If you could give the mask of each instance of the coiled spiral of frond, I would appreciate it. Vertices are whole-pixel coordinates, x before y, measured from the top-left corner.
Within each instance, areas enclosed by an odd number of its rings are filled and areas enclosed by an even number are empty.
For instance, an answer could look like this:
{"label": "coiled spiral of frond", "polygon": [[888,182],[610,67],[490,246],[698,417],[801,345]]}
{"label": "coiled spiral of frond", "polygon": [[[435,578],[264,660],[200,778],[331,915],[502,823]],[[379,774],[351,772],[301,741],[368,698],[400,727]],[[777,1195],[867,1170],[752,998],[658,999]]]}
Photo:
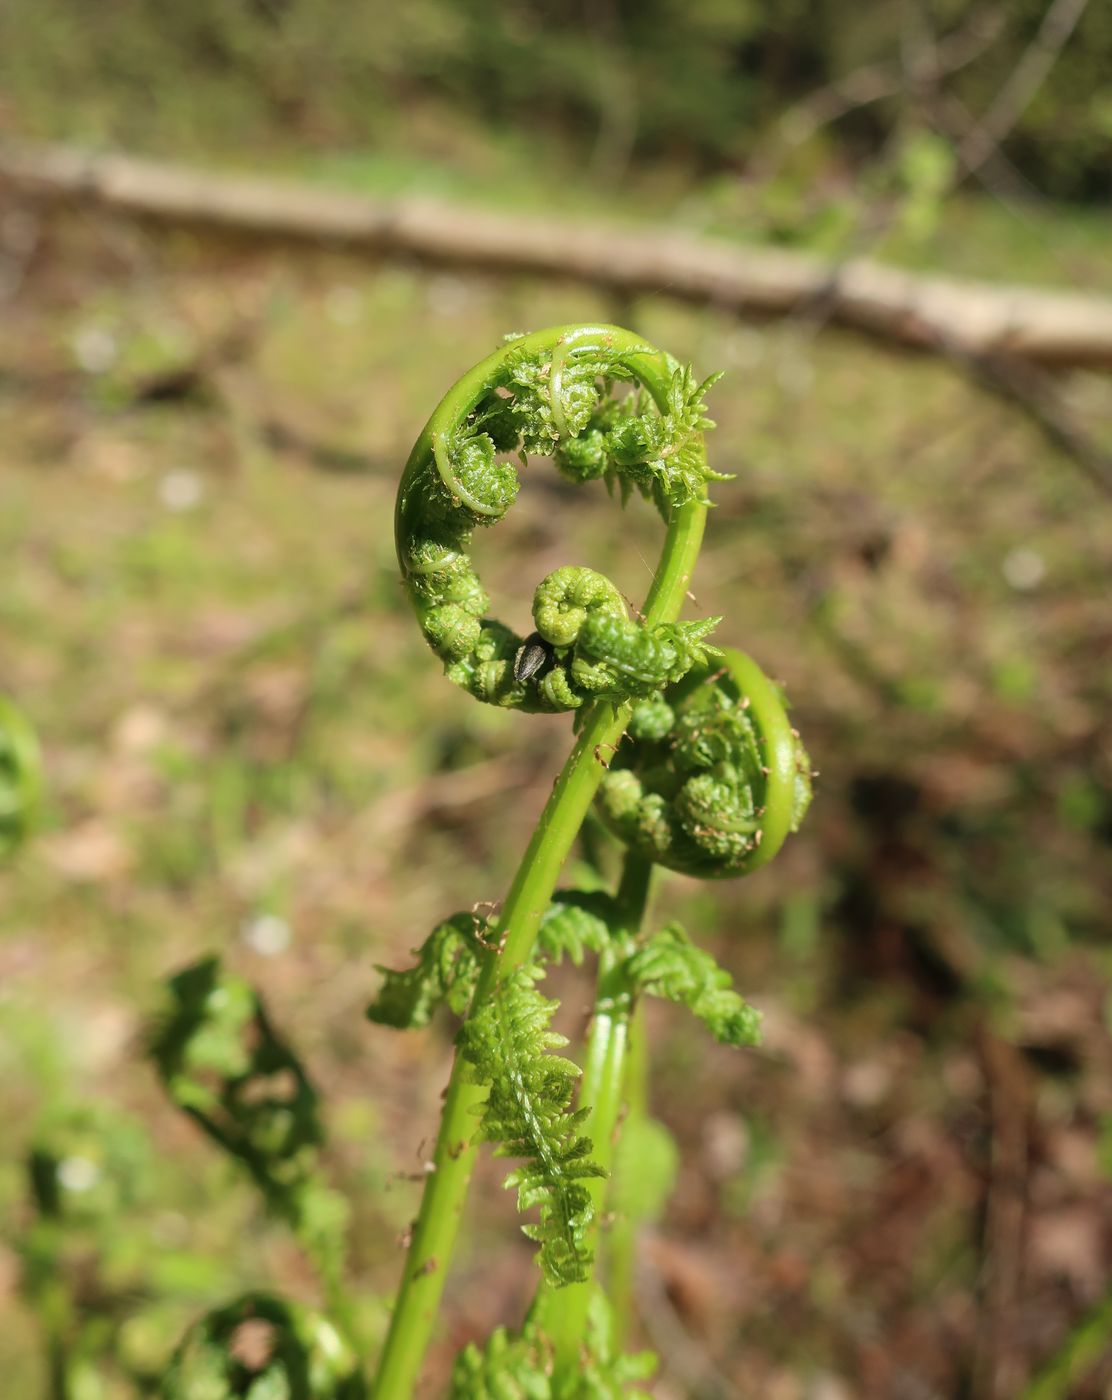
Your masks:
{"label": "coiled spiral of frond", "polygon": [[549,456],[565,479],[578,483],[601,479],[625,501],[634,489],[653,501],[666,522],[686,502],[704,498],[709,480],[724,479],[707,466],[703,433],[713,424],[705,416],[703,397],[718,375],[699,384],[688,368],[629,332],[613,326],[568,326],[516,337],[462,378],[446,395],[414,446],[399,488],[395,521],[400,568],[426,639],[443,662],[450,679],[484,702],[531,711],[568,711],[599,697],[619,702],[651,695],[712,654],[704,641],[714,622],[644,624],[630,619],[625,600],[609,579],[586,567],[561,567],[541,581],[533,598],[534,633],[526,639],[486,615],[490,603],[469,555],[473,531],[503,519],[519,491],[518,469],[533,455]]}
{"label": "coiled spiral of frond", "polygon": [[39,748],[34,732],[21,710],[0,694],[0,859],[14,850],[25,838],[32,825],[41,794],[41,764]]}
{"label": "coiled spiral of frond", "polygon": [[255,1397],[264,1400],[366,1400],[366,1388],[353,1352],[330,1322],[320,1314],[267,1293],[254,1292],[203,1316],[190,1328],[161,1379],[159,1394],[162,1400],[231,1400],[235,1397]]}
{"label": "coiled spiral of frond", "polygon": [[693,669],[681,683],[634,706],[627,736],[600,786],[597,803],[605,824],[627,845],[656,864],[699,878],[737,877],[767,863],[798,827],[810,803],[812,772],[808,756],[790,722],[781,691],[747,655],[727,648],[717,669]]}

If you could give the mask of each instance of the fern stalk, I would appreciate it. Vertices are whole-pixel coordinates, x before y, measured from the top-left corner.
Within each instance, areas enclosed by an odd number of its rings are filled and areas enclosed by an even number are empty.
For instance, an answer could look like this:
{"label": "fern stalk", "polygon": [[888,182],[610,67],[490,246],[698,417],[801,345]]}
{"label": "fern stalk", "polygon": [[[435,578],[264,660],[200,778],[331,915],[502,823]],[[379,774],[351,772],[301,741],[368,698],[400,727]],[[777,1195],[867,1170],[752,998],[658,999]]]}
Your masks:
{"label": "fern stalk", "polygon": [[[631,984],[627,971],[630,950],[646,914],[653,864],[631,852],[626,857],[617,898],[619,920],[608,947],[600,954],[596,1011],[590,1035],[578,1107],[590,1109],[583,1130],[593,1143],[592,1160],[610,1177],[626,1082],[626,1057],[636,988]],[[573,1383],[580,1373],[581,1351],[587,1332],[588,1311],[595,1286],[593,1277],[561,1289],[558,1300],[549,1313],[549,1332],[554,1345],[557,1394],[563,1381]],[[597,1221],[605,1204],[607,1179],[589,1182]],[[542,1282],[537,1297],[551,1291],[550,1285]]]}
{"label": "fern stalk", "polygon": [[[462,1057],[457,1054],[444,1104],[433,1162],[413,1231],[397,1299],[374,1384],[373,1400],[410,1400],[419,1376],[439,1304],[477,1151],[474,1140],[477,1109],[485,1097],[485,1087],[468,1082]],[[555,890],[557,879],[605,771],[603,759],[619,741],[628,720],[629,706],[600,701],[591,708],[575,745],[554,786],[506,898],[497,928],[504,941],[499,954],[485,962],[475,993],[472,1014],[492,995],[498,980],[530,960],[541,920]],[[672,510],[661,558],[644,610],[647,624],[670,623],[678,619],[701,545],[707,508],[705,498],[696,498]],[[477,391],[483,365],[457,385],[443,405],[457,411]],[[456,394],[461,404],[448,402]]]}
{"label": "fern stalk", "polygon": [[[513,337],[451,387],[418,438],[399,484],[394,532],[402,578],[424,635],[452,682],[483,703],[530,712],[576,711],[578,739],[558,778],[497,919],[486,924],[477,942],[469,924],[435,929],[409,972],[390,972],[370,1015],[386,1025],[422,1024],[438,999],[459,1013],[474,987],[444,1103],[438,1137],[373,1392],[375,1400],[411,1400],[437,1313],[480,1138],[523,1163],[510,1177],[523,1209],[540,1208],[539,1223],[526,1226],[546,1279],[530,1324],[515,1338],[499,1328],[485,1352],[471,1345],[461,1354],[452,1394],[474,1400],[505,1395],[615,1396],[646,1375],[645,1358],[614,1355],[607,1308],[592,1305],[592,1238],[614,1150],[631,1006],[640,991],[685,1005],[723,1044],[754,1044],[760,1017],[733,989],[729,976],[676,925],[637,939],[651,863],[710,879],[742,874],[771,858],[810,800],[810,767],[777,690],[748,658],[707,643],[718,618],[678,622],[702,539],[710,481],[726,480],[706,462],[704,395],[718,375],[700,383],[670,356],[619,327],[587,324]],[[471,559],[471,537],[504,518],[520,488],[511,453],[525,466],[530,455],[548,456],[564,478],[579,485],[601,480],[625,502],[634,491],[653,501],[666,526],[663,550],[642,615],[633,620],[617,586],[590,568],[564,565],[543,578],[532,597],[535,631],[524,637],[488,614],[490,601]],[[597,793],[601,819],[631,852],[615,918],[597,916],[587,944],[600,955],[601,997],[579,1108],[571,1110],[573,1065],[545,1053],[565,1043],[549,1026],[554,1004],[537,992],[536,946],[557,958],[584,948],[584,927],[546,921],[559,872]]]}
{"label": "fern stalk", "polygon": [[[615,1218],[607,1237],[604,1262],[607,1290],[612,1316],[612,1340],[616,1351],[623,1352],[627,1346],[633,1323],[638,1223],[627,1214],[619,1213]],[[629,1025],[624,1063],[623,1096],[625,1111],[623,1130],[634,1128],[647,1117],[649,1061],[647,1033],[643,1003],[639,1001],[634,1006]]]}

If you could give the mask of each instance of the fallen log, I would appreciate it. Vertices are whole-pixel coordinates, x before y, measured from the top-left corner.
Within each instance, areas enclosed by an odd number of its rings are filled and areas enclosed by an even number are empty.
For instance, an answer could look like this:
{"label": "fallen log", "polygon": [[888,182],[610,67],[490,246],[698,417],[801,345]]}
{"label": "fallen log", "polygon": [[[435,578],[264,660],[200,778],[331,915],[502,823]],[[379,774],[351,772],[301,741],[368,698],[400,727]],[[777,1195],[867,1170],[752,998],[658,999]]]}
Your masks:
{"label": "fallen log", "polygon": [[28,149],[0,147],[0,187],[44,203],[76,201],[154,222],[191,226],[236,235],[341,248],[378,257],[406,257],[437,265],[568,278],[624,294],[652,292],[754,316],[804,314],[821,303],[824,320],[894,343],[941,354],[992,355],[1046,367],[1112,370],[1112,298],[912,273],[864,259],[834,265],[798,252],[742,246],[668,231],[640,231],[491,212],[413,198],[382,200],[276,181],[222,175],[121,155],[103,155],[54,146]]}

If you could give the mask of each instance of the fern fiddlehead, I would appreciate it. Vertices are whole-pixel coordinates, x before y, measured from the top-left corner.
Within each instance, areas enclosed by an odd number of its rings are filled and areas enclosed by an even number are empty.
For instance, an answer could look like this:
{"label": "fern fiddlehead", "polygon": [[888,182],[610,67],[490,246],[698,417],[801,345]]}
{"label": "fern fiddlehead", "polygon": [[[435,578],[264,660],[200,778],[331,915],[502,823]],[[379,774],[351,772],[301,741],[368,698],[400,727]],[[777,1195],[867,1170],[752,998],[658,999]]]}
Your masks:
{"label": "fern fiddlehead", "polygon": [[[710,479],[702,433],[706,424],[698,384],[672,358],[616,326],[559,327],[512,340],[465,375],[442,400],[411,452],[399,489],[394,526],[401,570],[424,633],[452,680],[481,700],[523,709],[575,709],[582,712],[576,742],[558,777],[499,914],[491,951],[483,955],[472,1002],[474,1016],[530,958],[560,870],[603,776],[598,754],[610,752],[624,731],[631,698],[679,676],[687,652],[692,664],[708,655],[700,639],[656,630],[676,624],[702,540]],[[497,460],[497,452],[518,446],[524,452],[547,452],[575,480],[604,479],[626,496],[637,489],[650,497],[666,522],[664,546],[638,625],[614,639],[595,635],[590,607],[576,637],[534,643],[485,618],[487,601],[467,551],[473,529],[502,517],[516,493],[514,466]],[[462,1056],[457,1054],[428,1178],[375,1384],[375,1400],[409,1400],[423,1361],[475,1156],[475,1121],[487,1094]],[[633,387],[622,401],[611,392],[620,381]],[[584,592],[603,595],[586,581]],[[551,602],[552,581],[541,602]],[[602,614],[627,623],[616,611]]]}
{"label": "fern fiddlehead", "polygon": [[690,671],[684,683],[637,706],[630,719],[629,736],[602,782],[599,797],[600,815],[616,836],[643,857],[673,870],[700,878],[722,878],[745,874],[771,861],[790,832],[797,830],[811,800],[811,762],[788,718],[783,695],[747,655],[727,648],[715,672]]}
{"label": "fern fiddlehead", "polygon": [[[618,327],[581,325],[513,338],[453,387],[433,415],[410,455],[398,492],[394,531],[402,574],[426,639],[444,663],[450,679],[484,702],[531,711],[571,711],[600,696],[619,701],[658,690],[707,654],[703,641],[712,624],[678,624],[663,618],[644,625],[630,621],[623,596],[606,577],[588,568],[565,566],[539,582],[533,600],[534,635],[527,639],[485,615],[489,601],[469,554],[473,532],[504,519],[520,488],[518,466],[509,456],[549,455],[564,478],[579,484],[601,478],[625,498],[635,490],[653,500],[665,520],[686,504],[704,499],[707,482],[722,478],[707,466],[702,434],[711,424],[704,413],[703,396],[718,376],[700,383],[671,357]],[[614,396],[619,384],[633,387],[623,398]]]}
{"label": "fern fiddlehead", "polygon": [[[512,339],[450,389],[414,446],[399,489],[395,529],[400,568],[423,633],[451,680],[482,702],[529,711],[576,711],[577,738],[497,919],[458,915],[437,927],[407,972],[389,972],[369,1015],[383,1025],[422,1025],[441,1002],[465,1017],[433,1160],[375,1386],[376,1400],[411,1396],[431,1328],[479,1138],[524,1162],[507,1184],[518,1186],[521,1208],[540,1207],[540,1222],[525,1229],[539,1244],[544,1280],[526,1328],[516,1338],[498,1331],[486,1352],[471,1348],[461,1356],[453,1394],[545,1396],[566,1400],[625,1393],[625,1385],[646,1374],[643,1359],[627,1362],[589,1341],[595,1224],[613,1154],[632,1008],[640,993],[686,1004],[726,1044],[753,1044],[760,1018],[733,990],[727,975],[674,925],[647,940],[638,934],[654,863],[707,878],[741,874],[767,862],[798,823],[809,799],[810,769],[775,686],[742,653],[722,652],[706,640],[720,618],[680,623],[677,617],[702,537],[708,482],[723,479],[706,465],[704,383],[665,354],[615,326],[564,327]],[[591,569],[564,566],[540,581],[533,596],[534,632],[524,638],[486,615],[489,601],[468,554],[474,530],[502,520],[519,490],[513,454],[546,454],[569,481],[603,480],[625,500],[636,491],[654,502],[668,529],[644,614],[633,618],[615,585]],[[535,988],[543,961],[580,960],[588,949],[599,957],[600,994],[578,1106],[573,1106],[574,1066],[552,1053],[551,1003]],[[599,786],[600,814],[630,851],[619,895],[553,895],[556,876]],[[607,1381],[590,1388],[605,1351]],[[619,755],[608,769],[602,751]]]}

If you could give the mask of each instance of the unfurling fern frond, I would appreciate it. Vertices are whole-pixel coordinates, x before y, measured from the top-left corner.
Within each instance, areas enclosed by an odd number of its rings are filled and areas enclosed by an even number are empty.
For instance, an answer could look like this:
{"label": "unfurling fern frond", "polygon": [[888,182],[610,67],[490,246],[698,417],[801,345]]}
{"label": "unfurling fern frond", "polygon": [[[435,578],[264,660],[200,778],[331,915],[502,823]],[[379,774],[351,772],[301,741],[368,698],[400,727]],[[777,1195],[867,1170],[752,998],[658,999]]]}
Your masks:
{"label": "unfurling fern frond", "polygon": [[[674,928],[642,943],[638,935],[655,865],[705,879],[746,874],[767,862],[797,827],[809,800],[811,765],[790,723],[782,694],[746,656],[709,644],[719,618],[680,622],[714,481],[725,479],[707,463],[705,394],[717,377],[700,382],[670,355],[614,325],[565,326],[508,339],[449,388],[413,447],[398,488],[394,538],[405,587],[426,641],[442,661],[447,679],[484,703],[528,712],[575,712],[576,739],[488,938],[483,929],[441,928],[408,973],[388,973],[373,1020],[424,1025],[438,1001],[460,1009],[468,1003],[420,1208],[376,1377],[375,1400],[406,1400],[415,1393],[479,1140],[495,1142],[497,1155],[521,1159],[506,1185],[517,1187],[520,1209],[540,1212],[524,1233],[537,1243],[544,1278],[526,1325],[517,1335],[500,1330],[485,1351],[469,1346],[459,1360],[451,1391],[455,1400],[617,1400],[648,1371],[648,1358],[614,1355],[614,1337],[625,1328],[633,1279],[632,1224],[659,1210],[676,1156],[661,1128],[644,1122],[644,1037],[629,1018],[642,991],[687,1004],[724,1043],[756,1041],[759,1016],[733,991],[728,976]],[[623,505],[636,492],[656,505],[668,534],[641,613],[599,572],[576,564],[553,569],[533,590],[532,628],[525,636],[490,616],[490,600],[472,561],[472,537],[508,514],[519,492],[520,470],[535,456],[547,456],[566,481],[601,482]],[[599,989],[579,1097],[574,1097],[578,1069],[554,1052],[567,1042],[551,1030],[554,1004],[537,989],[543,965],[594,953],[599,961]],[[600,821],[629,848],[616,896],[559,895],[545,912],[588,805],[596,794]],[[592,1253],[598,1213],[617,1205],[617,1232],[610,1237],[609,1279],[624,1299],[622,1329],[612,1327],[607,1305],[592,1308]],[[624,1096],[639,1129],[631,1135],[623,1191],[605,1202]]]}
{"label": "unfurling fern frond", "polygon": [[[672,618],[632,623],[615,585],[590,569],[565,567],[548,576],[538,587],[534,604],[535,638],[523,638],[487,615],[490,601],[471,560],[471,536],[505,517],[519,492],[518,465],[506,454],[550,456],[564,477],[580,484],[601,478],[625,500],[635,491],[652,500],[671,530],[681,513],[705,502],[709,482],[725,479],[706,463],[704,394],[718,376],[700,383],[670,356],[617,326],[568,326],[512,339],[457,382],[431,417],[413,449],[400,484],[395,521],[399,566],[426,639],[444,663],[448,678],[485,703],[531,711],[573,711],[601,697],[619,704],[674,682],[705,654],[698,637],[670,626]],[[525,650],[535,657],[526,667],[518,661]],[[632,388],[619,398],[613,391],[626,382]],[[548,594],[561,594],[554,608]]]}
{"label": "unfurling fern frond", "polygon": [[698,1017],[721,1043],[737,1046],[758,1044],[760,1037],[760,1013],[746,1002],[733,988],[729,974],[717,964],[712,956],[693,944],[679,925],[670,924],[640,947],[627,964],[627,973],[641,991],[684,1005]]}
{"label": "unfurling fern frond", "polygon": [[402,1029],[426,1027],[438,1005],[445,1004],[458,1015],[464,1014],[470,1002],[481,961],[483,921],[474,913],[460,912],[439,924],[416,951],[417,963],[408,969],[394,970],[376,964],[386,980],[367,1012],[368,1018],[376,1023]]}
{"label": "unfurling fern frond", "polygon": [[544,974],[533,964],[514,970],[461,1028],[459,1048],[475,1082],[489,1083],[488,1099],[480,1106],[480,1138],[496,1144],[496,1155],[523,1159],[523,1164],[508,1177],[505,1185],[517,1188],[519,1209],[539,1208],[539,1222],[524,1227],[524,1233],[540,1245],[539,1262],[548,1280],[558,1286],[586,1279],[592,1256],[587,1237],[595,1213],[584,1179],[605,1175],[588,1157],[592,1143],[576,1130],[586,1113],[570,1108],[579,1069],[566,1058],[550,1053],[568,1041],[550,1028],[557,1002],[544,997],[535,986]]}
{"label": "unfurling fern frond", "polygon": [[726,647],[714,671],[697,652],[714,653],[697,635],[686,638],[691,649],[673,674],[682,679],[633,708],[628,738],[603,778],[599,793],[599,810],[604,822],[622,841],[650,861],[699,878],[721,878],[746,874],[769,862],[790,833],[797,830],[811,800],[812,765],[791,723],[781,689],[745,654]]}

